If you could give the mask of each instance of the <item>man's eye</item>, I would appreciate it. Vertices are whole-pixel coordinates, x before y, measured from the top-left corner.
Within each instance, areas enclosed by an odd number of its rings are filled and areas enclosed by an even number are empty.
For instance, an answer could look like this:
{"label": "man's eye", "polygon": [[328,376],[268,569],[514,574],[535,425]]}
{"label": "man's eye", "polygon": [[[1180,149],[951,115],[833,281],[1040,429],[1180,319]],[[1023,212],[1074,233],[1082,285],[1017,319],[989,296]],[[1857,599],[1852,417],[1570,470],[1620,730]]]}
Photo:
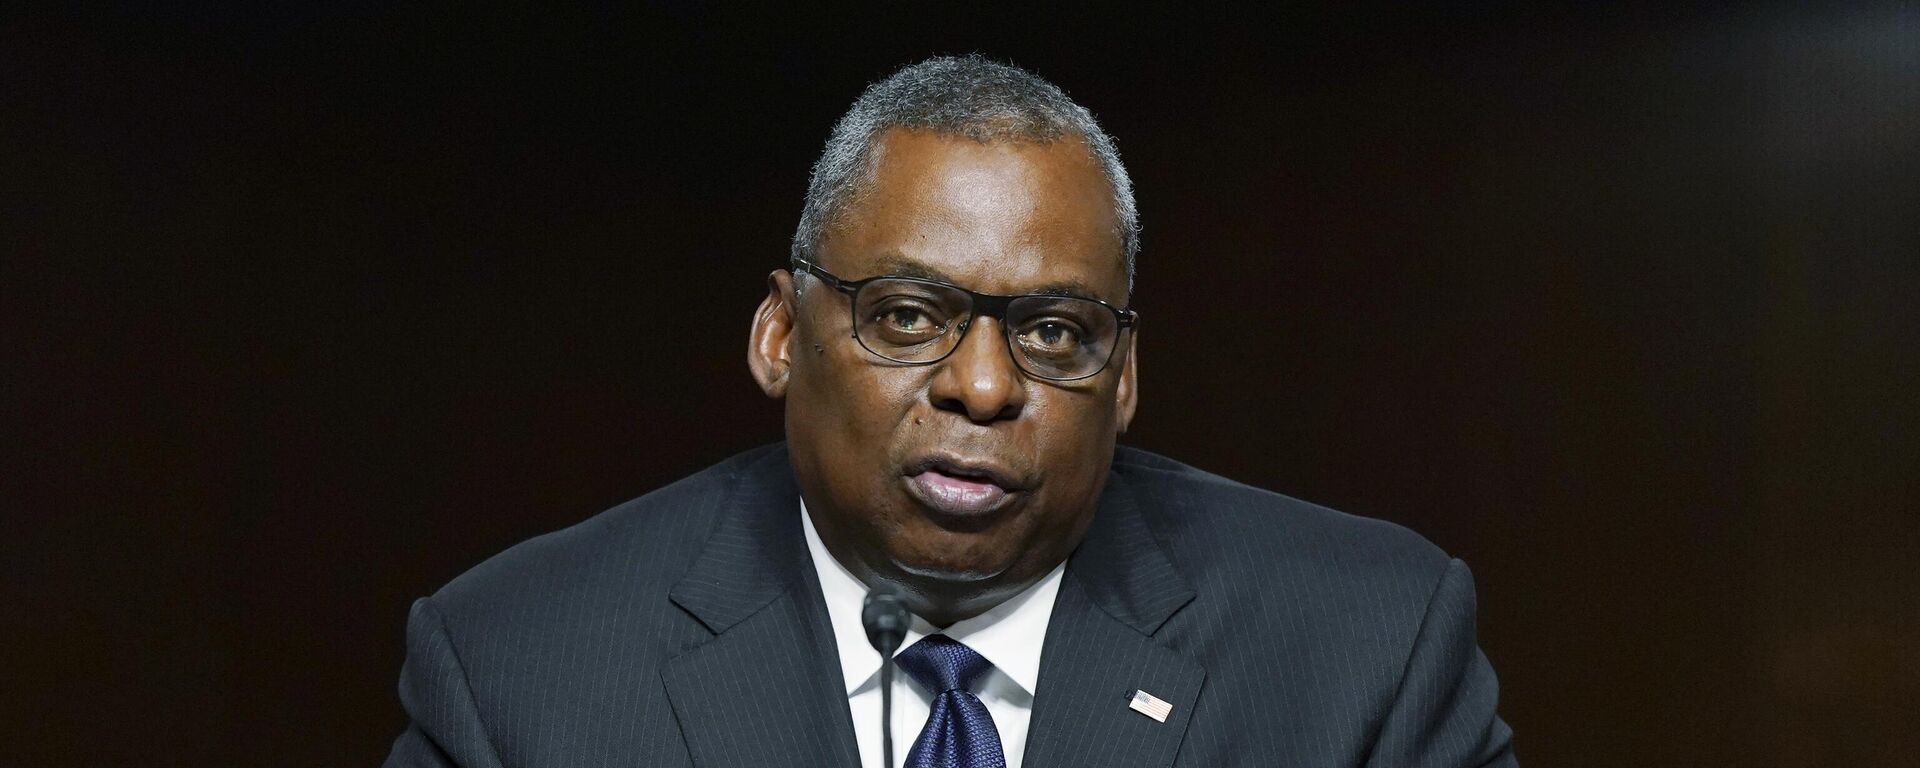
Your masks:
{"label": "man's eye", "polygon": [[1055,321],[1043,321],[1032,326],[1022,334],[1028,346],[1048,351],[1061,351],[1070,350],[1079,346],[1081,339],[1078,329],[1067,323]]}
{"label": "man's eye", "polygon": [[909,331],[919,331],[926,330],[931,324],[931,320],[923,312],[911,307],[896,307],[885,312],[885,321],[898,330]]}
{"label": "man's eye", "polygon": [[881,305],[872,310],[870,324],[889,339],[901,343],[917,343],[945,332],[945,319],[939,311],[916,301],[892,301]]}

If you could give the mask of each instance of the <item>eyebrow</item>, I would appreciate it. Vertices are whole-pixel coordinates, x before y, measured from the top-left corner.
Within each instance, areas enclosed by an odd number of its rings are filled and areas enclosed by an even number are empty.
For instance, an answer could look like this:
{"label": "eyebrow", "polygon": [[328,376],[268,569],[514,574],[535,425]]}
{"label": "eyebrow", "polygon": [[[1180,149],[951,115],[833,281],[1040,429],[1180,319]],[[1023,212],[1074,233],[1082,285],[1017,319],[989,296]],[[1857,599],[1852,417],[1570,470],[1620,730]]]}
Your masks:
{"label": "eyebrow", "polygon": [[[959,283],[946,273],[932,266],[892,251],[881,254],[876,260],[876,266],[884,276],[917,278],[958,285]],[[1092,287],[1080,281],[1071,279],[1049,282],[1017,295],[1043,295],[1091,299],[1104,301]]]}

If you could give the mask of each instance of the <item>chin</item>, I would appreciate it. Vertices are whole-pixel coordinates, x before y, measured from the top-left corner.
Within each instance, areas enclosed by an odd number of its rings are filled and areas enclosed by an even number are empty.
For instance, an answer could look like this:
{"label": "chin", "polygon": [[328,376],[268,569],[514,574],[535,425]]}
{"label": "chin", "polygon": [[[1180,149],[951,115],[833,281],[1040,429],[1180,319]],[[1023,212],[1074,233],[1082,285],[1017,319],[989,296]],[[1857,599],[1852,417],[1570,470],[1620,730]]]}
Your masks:
{"label": "chin", "polygon": [[1009,565],[992,570],[944,565],[913,565],[895,558],[893,562],[893,566],[912,579],[916,580],[949,584],[981,584],[995,580],[1005,573]]}

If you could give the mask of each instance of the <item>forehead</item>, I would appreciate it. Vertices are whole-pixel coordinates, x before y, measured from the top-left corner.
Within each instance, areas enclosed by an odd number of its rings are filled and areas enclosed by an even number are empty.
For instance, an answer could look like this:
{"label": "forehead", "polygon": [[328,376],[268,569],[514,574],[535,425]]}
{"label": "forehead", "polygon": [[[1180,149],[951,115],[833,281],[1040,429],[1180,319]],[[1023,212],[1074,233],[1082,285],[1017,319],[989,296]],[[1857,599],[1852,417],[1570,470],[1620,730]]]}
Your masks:
{"label": "forehead", "polygon": [[1110,187],[1081,140],[1074,136],[1047,144],[1020,142],[984,142],[926,132],[894,129],[876,142],[868,180],[820,244],[824,266],[844,277],[859,278],[882,274],[907,274],[944,279],[985,293],[1067,292],[1124,304],[1126,297],[1125,269]]}

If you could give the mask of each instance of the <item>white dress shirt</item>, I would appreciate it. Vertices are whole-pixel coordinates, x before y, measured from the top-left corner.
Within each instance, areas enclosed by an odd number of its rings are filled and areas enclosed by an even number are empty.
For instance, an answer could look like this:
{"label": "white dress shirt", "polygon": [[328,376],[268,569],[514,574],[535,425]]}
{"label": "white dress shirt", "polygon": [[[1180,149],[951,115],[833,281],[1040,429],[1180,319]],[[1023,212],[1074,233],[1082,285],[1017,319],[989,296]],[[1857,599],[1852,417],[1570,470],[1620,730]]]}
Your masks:
{"label": "white dress shirt", "polygon": [[[1034,585],[983,614],[940,629],[915,614],[900,649],[904,650],[929,634],[943,634],[971,648],[994,665],[973,691],[986,707],[999,734],[1008,768],[1021,768],[1039,669],[1042,647],[1065,564],[1061,564]],[[858,746],[864,768],[882,766],[882,739],[880,725],[879,656],[867,639],[861,617],[864,600],[869,590],[826,550],[802,501],[801,510],[808,547],[823,593],[837,644]],[[929,718],[932,695],[896,667],[891,711],[895,768],[904,765],[908,753]]]}

